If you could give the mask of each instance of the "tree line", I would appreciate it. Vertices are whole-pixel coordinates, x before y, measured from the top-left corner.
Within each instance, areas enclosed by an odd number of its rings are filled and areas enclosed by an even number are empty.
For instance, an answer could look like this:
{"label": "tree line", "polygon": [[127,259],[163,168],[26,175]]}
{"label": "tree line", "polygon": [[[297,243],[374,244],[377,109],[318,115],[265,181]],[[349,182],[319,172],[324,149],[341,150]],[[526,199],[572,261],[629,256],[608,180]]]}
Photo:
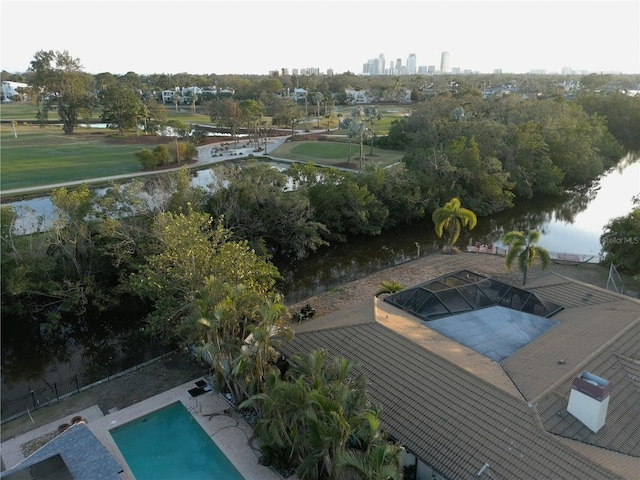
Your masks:
{"label": "tree line", "polygon": [[[409,90],[412,103],[442,95],[485,94],[508,84],[516,95],[539,99],[592,97],[582,103],[589,114],[597,111],[601,115],[606,115],[613,131],[613,123],[622,124],[629,111],[623,98],[609,98],[610,93],[624,95],[640,86],[640,75],[605,75],[593,74],[585,76],[517,75],[447,75],[363,76],[348,72],[336,75],[292,75],[270,76],[261,75],[175,74],[160,74],[142,75],[132,72],[117,76],[109,72],[90,74],[84,71],[79,59],[73,57],[66,51],[39,50],[24,73],[0,72],[1,80],[25,82],[31,87],[23,93],[36,105],[39,119],[47,119],[50,111],[56,111],[63,122],[64,132],[73,132],[74,119],[97,108],[97,102],[103,102],[105,120],[113,123],[119,130],[126,124],[134,127],[139,123],[145,123],[146,130],[153,131],[153,124],[162,120],[161,92],[187,86],[213,86],[224,87],[234,92],[233,96],[237,101],[254,100],[269,108],[285,93],[301,87],[309,93],[300,101],[307,106],[347,105],[352,100],[346,91],[368,91],[371,97],[382,102],[405,101]],[[192,96],[190,103],[195,106],[226,97],[209,93]],[[627,132],[633,132],[633,126],[637,119],[626,125]],[[623,115],[615,115],[622,108],[626,110]]]}
{"label": "tree line", "polygon": [[[51,196],[57,218],[51,227],[30,235],[15,235],[16,212],[4,205],[0,217],[2,318],[43,338],[43,352],[49,345],[60,351],[69,337],[83,332],[89,317],[103,318],[126,305],[131,330],[192,348],[210,364],[219,389],[231,395],[238,405],[254,407],[261,415],[257,429],[267,461],[279,466],[294,466],[301,478],[337,478],[338,473],[353,472],[363,478],[399,478],[399,448],[387,440],[379,421],[379,411],[365,399],[364,379],[349,374],[354,366],[338,358],[331,364],[320,351],[283,365],[277,351],[278,343],[291,337],[290,315],[277,288],[280,276],[272,261],[273,255],[300,258],[327,244],[347,241],[355,235],[376,235],[399,224],[426,220],[452,197],[460,200],[449,209],[460,210],[460,204],[482,217],[512,206],[516,199],[556,194],[592,181],[620,157],[625,126],[598,116],[608,103],[570,101],[560,97],[527,99],[508,96],[484,101],[476,90],[459,87],[454,93],[448,90],[418,103],[411,116],[396,121],[387,136],[377,140],[379,147],[405,150],[403,161],[389,168],[370,167],[356,173],[298,163],[283,173],[253,159],[214,166],[214,183],[207,188],[193,187],[188,170],[112,186],[100,197],[85,185],[75,189],[57,188]],[[68,101],[81,87],[41,97],[42,116],[51,107],[73,116],[85,106],[82,94],[76,103]],[[2,366],[7,369],[34,353],[3,335]],[[37,56],[38,68],[52,82],[59,75],[48,66],[57,58],[44,54]],[[635,213],[619,225],[632,240],[637,221]],[[246,102],[247,119],[258,119],[259,108]],[[606,244],[629,247],[612,234]],[[66,58],[75,73],[79,64]],[[85,76],[77,75],[78,85],[84,85]],[[431,216],[437,226],[444,218]],[[632,114],[638,103],[630,103]]]}

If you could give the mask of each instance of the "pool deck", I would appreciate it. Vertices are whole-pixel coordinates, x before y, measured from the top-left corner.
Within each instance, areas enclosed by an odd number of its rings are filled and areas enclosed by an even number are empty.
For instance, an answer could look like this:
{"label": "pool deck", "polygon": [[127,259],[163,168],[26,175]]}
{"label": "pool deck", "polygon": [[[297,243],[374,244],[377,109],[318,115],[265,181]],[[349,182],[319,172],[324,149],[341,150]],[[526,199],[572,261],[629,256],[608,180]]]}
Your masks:
{"label": "pool deck", "polygon": [[[283,480],[280,476],[270,469],[258,463],[260,453],[256,448],[256,439],[249,443],[253,430],[242,417],[238,416],[222,396],[214,392],[207,392],[196,397],[189,395],[188,390],[194,387],[195,380],[169,390],[121,410],[104,415],[97,405],[77,413],[85,419],[90,430],[122,467],[124,471],[120,475],[121,480],[136,480],[126,463],[109,432],[109,430],[173,403],[179,401],[186,407],[209,436],[232,463],[244,478],[252,480]],[[6,468],[11,468],[24,459],[20,446],[29,441],[56,430],[58,425],[69,421],[65,418],[34,430],[2,443],[0,452]]]}

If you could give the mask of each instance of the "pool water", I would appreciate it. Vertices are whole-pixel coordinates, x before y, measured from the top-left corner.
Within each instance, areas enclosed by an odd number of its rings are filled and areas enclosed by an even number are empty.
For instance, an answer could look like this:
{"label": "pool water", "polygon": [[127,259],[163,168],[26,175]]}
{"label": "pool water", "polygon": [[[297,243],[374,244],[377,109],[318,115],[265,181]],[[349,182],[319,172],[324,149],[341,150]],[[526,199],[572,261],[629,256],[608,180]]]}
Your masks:
{"label": "pool water", "polygon": [[159,410],[111,430],[110,433],[132,472],[137,480],[209,480],[213,479],[228,480],[245,480],[184,406],[179,401]]}

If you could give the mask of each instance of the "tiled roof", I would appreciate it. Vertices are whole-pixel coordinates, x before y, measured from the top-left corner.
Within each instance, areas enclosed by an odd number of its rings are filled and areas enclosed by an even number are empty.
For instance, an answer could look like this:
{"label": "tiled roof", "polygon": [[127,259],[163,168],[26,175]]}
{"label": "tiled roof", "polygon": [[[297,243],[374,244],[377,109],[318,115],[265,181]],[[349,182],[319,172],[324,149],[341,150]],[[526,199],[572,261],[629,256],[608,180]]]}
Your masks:
{"label": "tiled roof", "polygon": [[[286,354],[305,353],[318,348],[358,362],[360,372],[369,380],[369,398],[382,407],[384,425],[392,436],[447,478],[474,478],[485,463],[490,465],[487,478],[502,479],[582,479],[633,478],[634,465],[640,466],[640,394],[638,390],[640,366],[640,302],[552,274],[530,285],[538,296],[562,305],[566,309],[552,317],[560,323],[515,353],[500,365],[410,319],[404,312],[376,300],[348,310],[348,324],[340,325],[339,312],[310,321],[297,331],[292,342],[281,347]],[[611,381],[613,386],[606,424],[596,435],[566,411],[572,379],[583,370],[587,370]]]}
{"label": "tiled roof", "polygon": [[[572,377],[561,384],[551,392],[541,398],[538,407],[545,429],[551,433],[616,452],[640,458],[640,393],[636,385],[637,364],[640,359],[640,322],[636,322],[631,329],[627,330],[614,342],[594,357],[585,365],[584,369],[610,381],[612,385],[612,390],[609,403],[606,424],[595,434],[572,415],[567,412],[567,401],[570,394]],[[635,370],[629,368],[635,363]],[[638,473],[640,478],[640,459]]]}
{"label": "tiled roof", "polygon": [[75,480],[121,480],[120,474],[123,469],[87,427],[84,423],[73,425],[14,467],[0,474],[1,478],[26,469],[57,454],[61,456],[69,471]]}
{"label": "tiled roof", "polygon": [[612,473],[554,440],[539,427],[535,412],[526,403],[457,367],[441,357],[379,324],[364,323],[359,325],[334,328],[298,334],[292,343],[284,348],[286,354],[305,353],[318,348],[324,348],[331,354],[358,361],[360,371],[369,381],[369,395],[372,401],[382,406],[384,424],[389,434],[448,478],[473,478],[486,462],[491,466],[490,474],[496,479],[532,478],[595,479],[619,478]]}

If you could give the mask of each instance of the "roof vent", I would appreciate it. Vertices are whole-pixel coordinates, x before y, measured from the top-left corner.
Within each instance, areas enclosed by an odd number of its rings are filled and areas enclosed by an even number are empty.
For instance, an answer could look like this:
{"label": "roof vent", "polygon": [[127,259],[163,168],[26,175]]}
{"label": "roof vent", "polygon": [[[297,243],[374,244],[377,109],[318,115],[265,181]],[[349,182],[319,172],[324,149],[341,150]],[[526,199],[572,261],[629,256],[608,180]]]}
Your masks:
{"label": "roof vent", "polygon": [[589,372],[584,372],[575,378],[572,385],[567,411],[579,420],[596,434],[605,423],[612,385],[609,381]]}

